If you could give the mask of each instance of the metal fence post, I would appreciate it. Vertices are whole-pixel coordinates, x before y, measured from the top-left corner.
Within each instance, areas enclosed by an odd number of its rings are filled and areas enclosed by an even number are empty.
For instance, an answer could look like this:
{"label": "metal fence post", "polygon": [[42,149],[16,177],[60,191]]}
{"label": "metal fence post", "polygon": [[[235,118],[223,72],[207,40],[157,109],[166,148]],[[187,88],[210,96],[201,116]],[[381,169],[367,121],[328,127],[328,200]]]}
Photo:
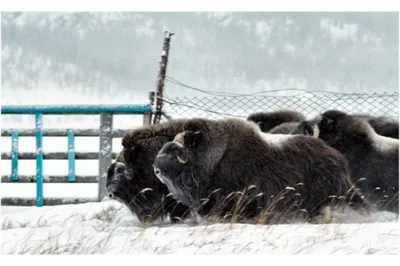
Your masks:
{"label": "metal fence post", "polygon": [[108,168],[112,161],[112,137],[113,117],[113,113],[100,113],[100,122],[99,139],[100,143],[99,152],[99,169],[98,192],[98,201],[101,201],[105,197],[106,193],[105,188],[107,176],[107,172]]}
{"label": "metal fence post", "polygon": [[42,128],[43,126],[42,113],[36,113],[35,116],[36,141],[36,206],[38,207],[42,207],[43,205],[43,157],[42,136]]}
{"label": "metal fence post", "polygon": [[151,123],[153,108],[155,97],[155,93],[154,91],[150,91],[149,96],[149,103],[151,107],[151,108],[150,112],[146,113],[143,114],[143,125],[150,125]]}
{"label": "metal fence post", "polygon": [[11,175],[10,177],[11,181],[18,181],[18,131],[13,129],[11,133],[12,139],[11,155],[12,169]]}

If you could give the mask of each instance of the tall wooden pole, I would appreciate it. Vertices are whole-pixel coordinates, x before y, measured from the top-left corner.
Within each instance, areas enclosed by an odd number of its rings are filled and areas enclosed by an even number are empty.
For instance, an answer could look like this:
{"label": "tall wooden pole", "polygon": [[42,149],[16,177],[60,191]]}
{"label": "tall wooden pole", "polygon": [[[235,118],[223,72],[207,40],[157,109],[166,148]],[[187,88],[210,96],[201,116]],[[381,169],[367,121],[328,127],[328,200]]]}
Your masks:
{"label": "tall wooden pole", "polygon": [[160,68],[157,81],[156,100],[156,108],[154,117],[153,122],[153,124],[159,124],[161,119],[162,110],[163,104],[163,95],[164,83],[166,72],[168,60],[170,41],[171,36],[175,34],[174,33],[169,31],[165,31],[164,37],[163,48],[161,55]]}

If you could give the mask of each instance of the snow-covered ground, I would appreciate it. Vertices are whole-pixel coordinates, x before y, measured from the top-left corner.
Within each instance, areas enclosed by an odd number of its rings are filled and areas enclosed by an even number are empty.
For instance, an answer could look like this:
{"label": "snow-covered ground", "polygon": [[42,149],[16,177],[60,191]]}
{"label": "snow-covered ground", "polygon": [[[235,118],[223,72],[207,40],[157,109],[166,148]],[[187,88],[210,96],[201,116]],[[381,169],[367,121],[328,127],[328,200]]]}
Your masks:
{"label": "snow-covered ground", "polygon": [[187,254],[330,254],[399,254],[399,236],[398,219],[387,213],[376,214],[368,220],[364,217],[358,217],[351,215],[351,219],[344,223],[339,223],[324,225],[299,224],[285,225],[207,224],[202,223],[195,225],[188,223],[173,225],[166,223],[158,223],[143,225],[121,204],[113,200],[108,200],[101,202],[38,208],[34,207],[2,207],[1,227],[2,231],[1,243],[2,247],[2,254]]}

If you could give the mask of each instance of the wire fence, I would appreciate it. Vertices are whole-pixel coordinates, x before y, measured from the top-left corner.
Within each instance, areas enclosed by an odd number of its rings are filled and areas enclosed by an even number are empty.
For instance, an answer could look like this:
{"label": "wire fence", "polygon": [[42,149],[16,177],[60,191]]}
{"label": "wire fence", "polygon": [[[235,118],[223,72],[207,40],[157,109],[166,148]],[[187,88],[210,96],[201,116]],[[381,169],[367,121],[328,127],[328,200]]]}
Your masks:
{"label": "wire fence", "polygon": [[[206,95],[203,97],[170,97],[165,92],[163,110],[165,114],[171,118],[186,118],[201,117],[214,119],[228,117],[233,117],[246,118],[249,114],[262,111],[267,112],[282,109],[289,109],[301,112],[308,117],[312,117],[329,109],[337,109],[352,114],[366,114],[378,116],[388,116],[398,119],[399,101],[399,92],[371,93],[344,93],[320,91],[309,91],[298,89],[287,89],[271,91],[265,91],[248,94],[237,94],[202,90],[189,86],[167,76],[167,81],[182,87],[182,90],[193,90]],[[167,121],[166,116],[162,120]]]}

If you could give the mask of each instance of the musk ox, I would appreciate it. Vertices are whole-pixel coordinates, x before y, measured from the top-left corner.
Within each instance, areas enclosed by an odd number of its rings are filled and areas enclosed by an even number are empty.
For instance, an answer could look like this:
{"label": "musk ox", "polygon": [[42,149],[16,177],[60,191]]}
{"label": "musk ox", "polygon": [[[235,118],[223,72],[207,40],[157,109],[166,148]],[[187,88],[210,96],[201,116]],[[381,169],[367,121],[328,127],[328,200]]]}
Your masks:
{"label": "musk ox", "polygon": [[293,134],[307,134],[323,140],[325,143],[341,152],[349,162],[353,182],[356,182],[370,202],[380,209],[398,213],[399,207],[399,195],[398,191],[399,183],[399,143],[398,139],[382,136],[377,134],[366,120],[357,116],[349,115],[343,112],[336,110],[328,110],[315,118],[308,121],[301,122]]}
{"label": "musk ox", "polygon": [[[376,133],[383,136],[392,138],[399,139],[399,123],[397,119],[392,118],[384,116],[375,116],[359,114],[346,114],[356,118],[360,118],[368,122],[373,129]],[[309,127],[312,121],[308,121],[304,120],[301,124],[299,123],[297,127],[292,130],[291,134],[298,134],[313,135],[313,129]],[[334,111],[343,112],[338,110],[328,110],[330,111]]]}
{"label": "musk ox", "polygon": [[286,122],[279,125],[278,125],[269,131],[268,132],[268,133],[273,134],[291,134],[292,131],[296,129],[299,124],[299,122]]}
{"label": "musk ox", "polygon": [[251,114],[247,117],[247,121],[255,122],[260,128],[262,132],[268,132],[275,127],[283,123],[290,122],[300,122],[307,119],[302,113],[292,110],[288,110],[282,109],[284,110],[280,110],[271,112],[259,112]]}
{"label": "musk ox", "polygon": [[168,216],[173,223],[177,222],[189,216],[189,209],[172,198],[166,186],[160,182],[154,174],[152,166],[155,156],[164,144],[174,139],[175,135],[183,130],[183,125],[185,120],[174,120],[169,122],[153,125],[144,126],[126,134],[122,140],[123,149],[118,155],[115,162],[109,165],[106,185],[106,189],[110,197],[123,203],[138,217],[141,222],[151,221]]}
{"label": "musk ox", "polygon": [[196,118],[185,122],[183,133],[177,135],[174,141],[166,143],[159,152],[154,162],[154,171],[158,178],[167,186],[173,197],[204,217],[214,217],[257,222],[285,222],[302,213],[302,218],[314,220],[319,216],[322,208],[338,203],[351,204],[352,208],[359,210],[369,210],[368,203],[350,180],[348,164],[343,155],[320,140],[307,136],[277,135],[264,133],[253,123],[237,119],[212,120]]}

